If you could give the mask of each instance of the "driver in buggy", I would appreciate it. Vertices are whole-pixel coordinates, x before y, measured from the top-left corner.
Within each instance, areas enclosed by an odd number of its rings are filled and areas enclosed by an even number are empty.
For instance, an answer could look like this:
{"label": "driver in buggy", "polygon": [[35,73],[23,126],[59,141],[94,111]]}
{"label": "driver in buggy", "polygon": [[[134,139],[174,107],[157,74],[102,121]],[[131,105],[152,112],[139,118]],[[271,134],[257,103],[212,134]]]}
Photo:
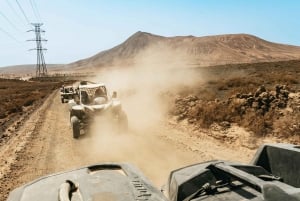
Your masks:
{"label": "driver in buggy", "polygon": [[60,92],[62,92],[63,94],[65,87],[64,89],[64,85],[62,85],[61,89],[60,87]]}
{"label": "driver in buggy", "polygon": [[103,88],[99,88],[95,91],[94,98],[94,104],[102,104],[106,103],[108,99],[106,94]]}
{"label": "driver in buggy", "polygon": [[81,100],[83,104],[89,104],[90,101],[89,100],[88,93],[85,91],[81,91]]}

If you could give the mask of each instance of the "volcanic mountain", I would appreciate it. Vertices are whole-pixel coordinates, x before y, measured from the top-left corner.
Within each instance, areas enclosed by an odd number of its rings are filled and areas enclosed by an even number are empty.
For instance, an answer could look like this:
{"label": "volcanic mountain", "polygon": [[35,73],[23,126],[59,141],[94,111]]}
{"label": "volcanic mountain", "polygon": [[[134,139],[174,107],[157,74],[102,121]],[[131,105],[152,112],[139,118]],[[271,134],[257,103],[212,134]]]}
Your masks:
{"label": "volcanic mountain", "polygon": [[[300,59],[300,47],[296,46],[281,44],[270,42],[249,34],[232,34],[209,36],[200,37],[190,36],[182,36],[166,37],[139,31],[132,35],[124,42],[119,45],[107,50],[101,52],[91,57],[84,59],[65,65],[58,65],[48,66],[50,72],[93,72],[103,68],[134,66],[138,67],[142,66],[157,67],[161,68],[168,67],[184,68],[185,67],[204,67],[227,64],[246,63],[268,62],[290,60],[296,60]],[[0,73],[17,73],[18,70],[24,71],[24,66],[17,66],[15,67],[0,68]],[[30,73],[34,73],[34,67],[27,65],[25,69],[30,69]],[[25,71],[29,74],[29,70]]]}
{"label": "volcanic mountain", "polygon": [[182,66],[207,66],[238,63],[251,63],[300,59],[300,46],[295,46],[275,43],[267,41],[252,35],[244,34],[234,34],[210,36],[199,37],[191,36],[185,36],[165,37],[139,31],[130,37],[123,43],[111,49],[103,51],[89,58],[77,61],[66,66],[69,70],[97,69],[102,67],[121,66],[130,66],[144,64],[158,64],[170,65],[179,64]]}

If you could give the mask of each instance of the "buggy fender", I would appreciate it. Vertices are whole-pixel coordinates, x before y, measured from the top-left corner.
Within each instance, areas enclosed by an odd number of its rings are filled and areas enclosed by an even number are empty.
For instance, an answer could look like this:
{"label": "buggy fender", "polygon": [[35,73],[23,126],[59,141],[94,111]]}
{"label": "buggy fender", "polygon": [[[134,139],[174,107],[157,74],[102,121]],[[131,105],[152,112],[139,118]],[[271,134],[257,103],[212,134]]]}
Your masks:
{"label": "buggy fender", "polygon": [[68,104],[70,112],[72,110],[73,106],[76,106],[77,105],[75,101],[74,100],[75,99],[69,100]]}
{"label": "buggy fender", "polygon": [[118,112],[122,110],[122,108],[121,101],[115,100],[113,101],[112,102],[112,109],[114,112]]}
{"label": "buggy fender", "polygon": [[71,106],[70,117],[75,116],[77,116],[80,120],[82,116],[83,115],[85,110],[83,106],[81,105],[74,105],[72,108]]}

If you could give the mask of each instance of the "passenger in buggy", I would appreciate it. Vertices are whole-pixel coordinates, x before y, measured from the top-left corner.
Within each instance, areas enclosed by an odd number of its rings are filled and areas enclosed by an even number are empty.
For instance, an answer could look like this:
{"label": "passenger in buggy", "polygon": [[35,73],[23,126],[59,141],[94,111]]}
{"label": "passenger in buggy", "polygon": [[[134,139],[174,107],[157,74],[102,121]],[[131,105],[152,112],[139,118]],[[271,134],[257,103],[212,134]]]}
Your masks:
{"label": "passenger in buggy", "polygon": [[106,103],[108,99],[104,90],[105,89],[99,88],[95,91],[94,98],[94,104],[102,104]]}
{"label": "passenger in buggy", "polygon": [[81,91],[81,100],[83,104],[89,104],[90,100],[89,102],[89,97],[87,92],[85,91]]}

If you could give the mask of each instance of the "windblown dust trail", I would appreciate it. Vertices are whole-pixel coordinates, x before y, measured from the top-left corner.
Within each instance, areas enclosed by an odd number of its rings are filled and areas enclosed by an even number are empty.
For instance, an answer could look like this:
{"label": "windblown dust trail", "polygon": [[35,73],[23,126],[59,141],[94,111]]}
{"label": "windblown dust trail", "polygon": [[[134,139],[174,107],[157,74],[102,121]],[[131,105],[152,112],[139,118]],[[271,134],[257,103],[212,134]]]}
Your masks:
{"label": "windblown dust trail", "polygon": [[[176,65],[168,68],[162,65],[153,67],[144,63],[135,68],[126,69],[118,68],[114,71],[112,70],[101,72],[94,81],[99,82],[103,82],[108,86],[109,90],[118,92],[118,96],[122,103],[124,111],[128,114],[129,130],[127,133],[117,133],[105,127],[110,124],[102,120],[95,122],[90,136],[86,135],[84,139],[80,139],[81,143],[86,143],[81,150],[85,158],[91,157],[100,161],[127,162],[134,164],[138,167],[158,186],[167,181],[167,177],[170,171],[190,164],[208,160],[215,159],[216,151],[224,159],[230,159],[233,155],[224,152],[219,143],[204,141],[196,138],[190,139],[187,133],[180,132],[167,125],[168,119],[168,108],[176,95],[186,87],[188,88],[197,86],[203,80],[202,75],[190,69],[179,70]],[[206,151],[211,148],[211,153]]]}
{"label": "windblown dust trail", "polygon": [[165,124],[169,98],[165,93],[169,90],[174,90],[181,84],[191,84],[190,80],[185,78],[180,74],[169,71],[143,69],[141,70],[134,69],[125,71],[107,72],[99,75],[96,81],[106,83],[109,89],[116,90],[119,98],[122,102],[123,108],[128,115],[129,129],[127,133],[118,133],[114,131],[116,129],[107,128],[108,123],[102,118],[93,125],[91,134],[84,137],[80,143],[86,143],[81,151],[85,156],[95,158],[101,161],[124,162],[128,162],[133,164],[140,168],[151,180],[160,185],[167,180],[168,173],[172,170],[191,163],[201,159],[194,153],[188,153],[187,150],[177,148],[172,144],[165,141],[160,137],[163,135],[172,135],[172,130],[167,129]]}
{"label": "windblown dust trail", "polygon": [[126,69],[122,70],[118,69],[114,71],[108,71],[100,73],[96,81],[101,82],[105,82],[111,91],[117,91],[124,109],[128,115],[131,129],[144,132],[152,128],[157,128],[160,124],[166,120],[166,115],[170,101],[174,101],[174,94],[178,92],[179,88],[183,88],[185,86],[192,86],[201,81],[201,75],[196,75],[193,71],[185,70],[167,69],[163,70],[157,67],[153,69],[146,68],[139,67],[141,68]]}

